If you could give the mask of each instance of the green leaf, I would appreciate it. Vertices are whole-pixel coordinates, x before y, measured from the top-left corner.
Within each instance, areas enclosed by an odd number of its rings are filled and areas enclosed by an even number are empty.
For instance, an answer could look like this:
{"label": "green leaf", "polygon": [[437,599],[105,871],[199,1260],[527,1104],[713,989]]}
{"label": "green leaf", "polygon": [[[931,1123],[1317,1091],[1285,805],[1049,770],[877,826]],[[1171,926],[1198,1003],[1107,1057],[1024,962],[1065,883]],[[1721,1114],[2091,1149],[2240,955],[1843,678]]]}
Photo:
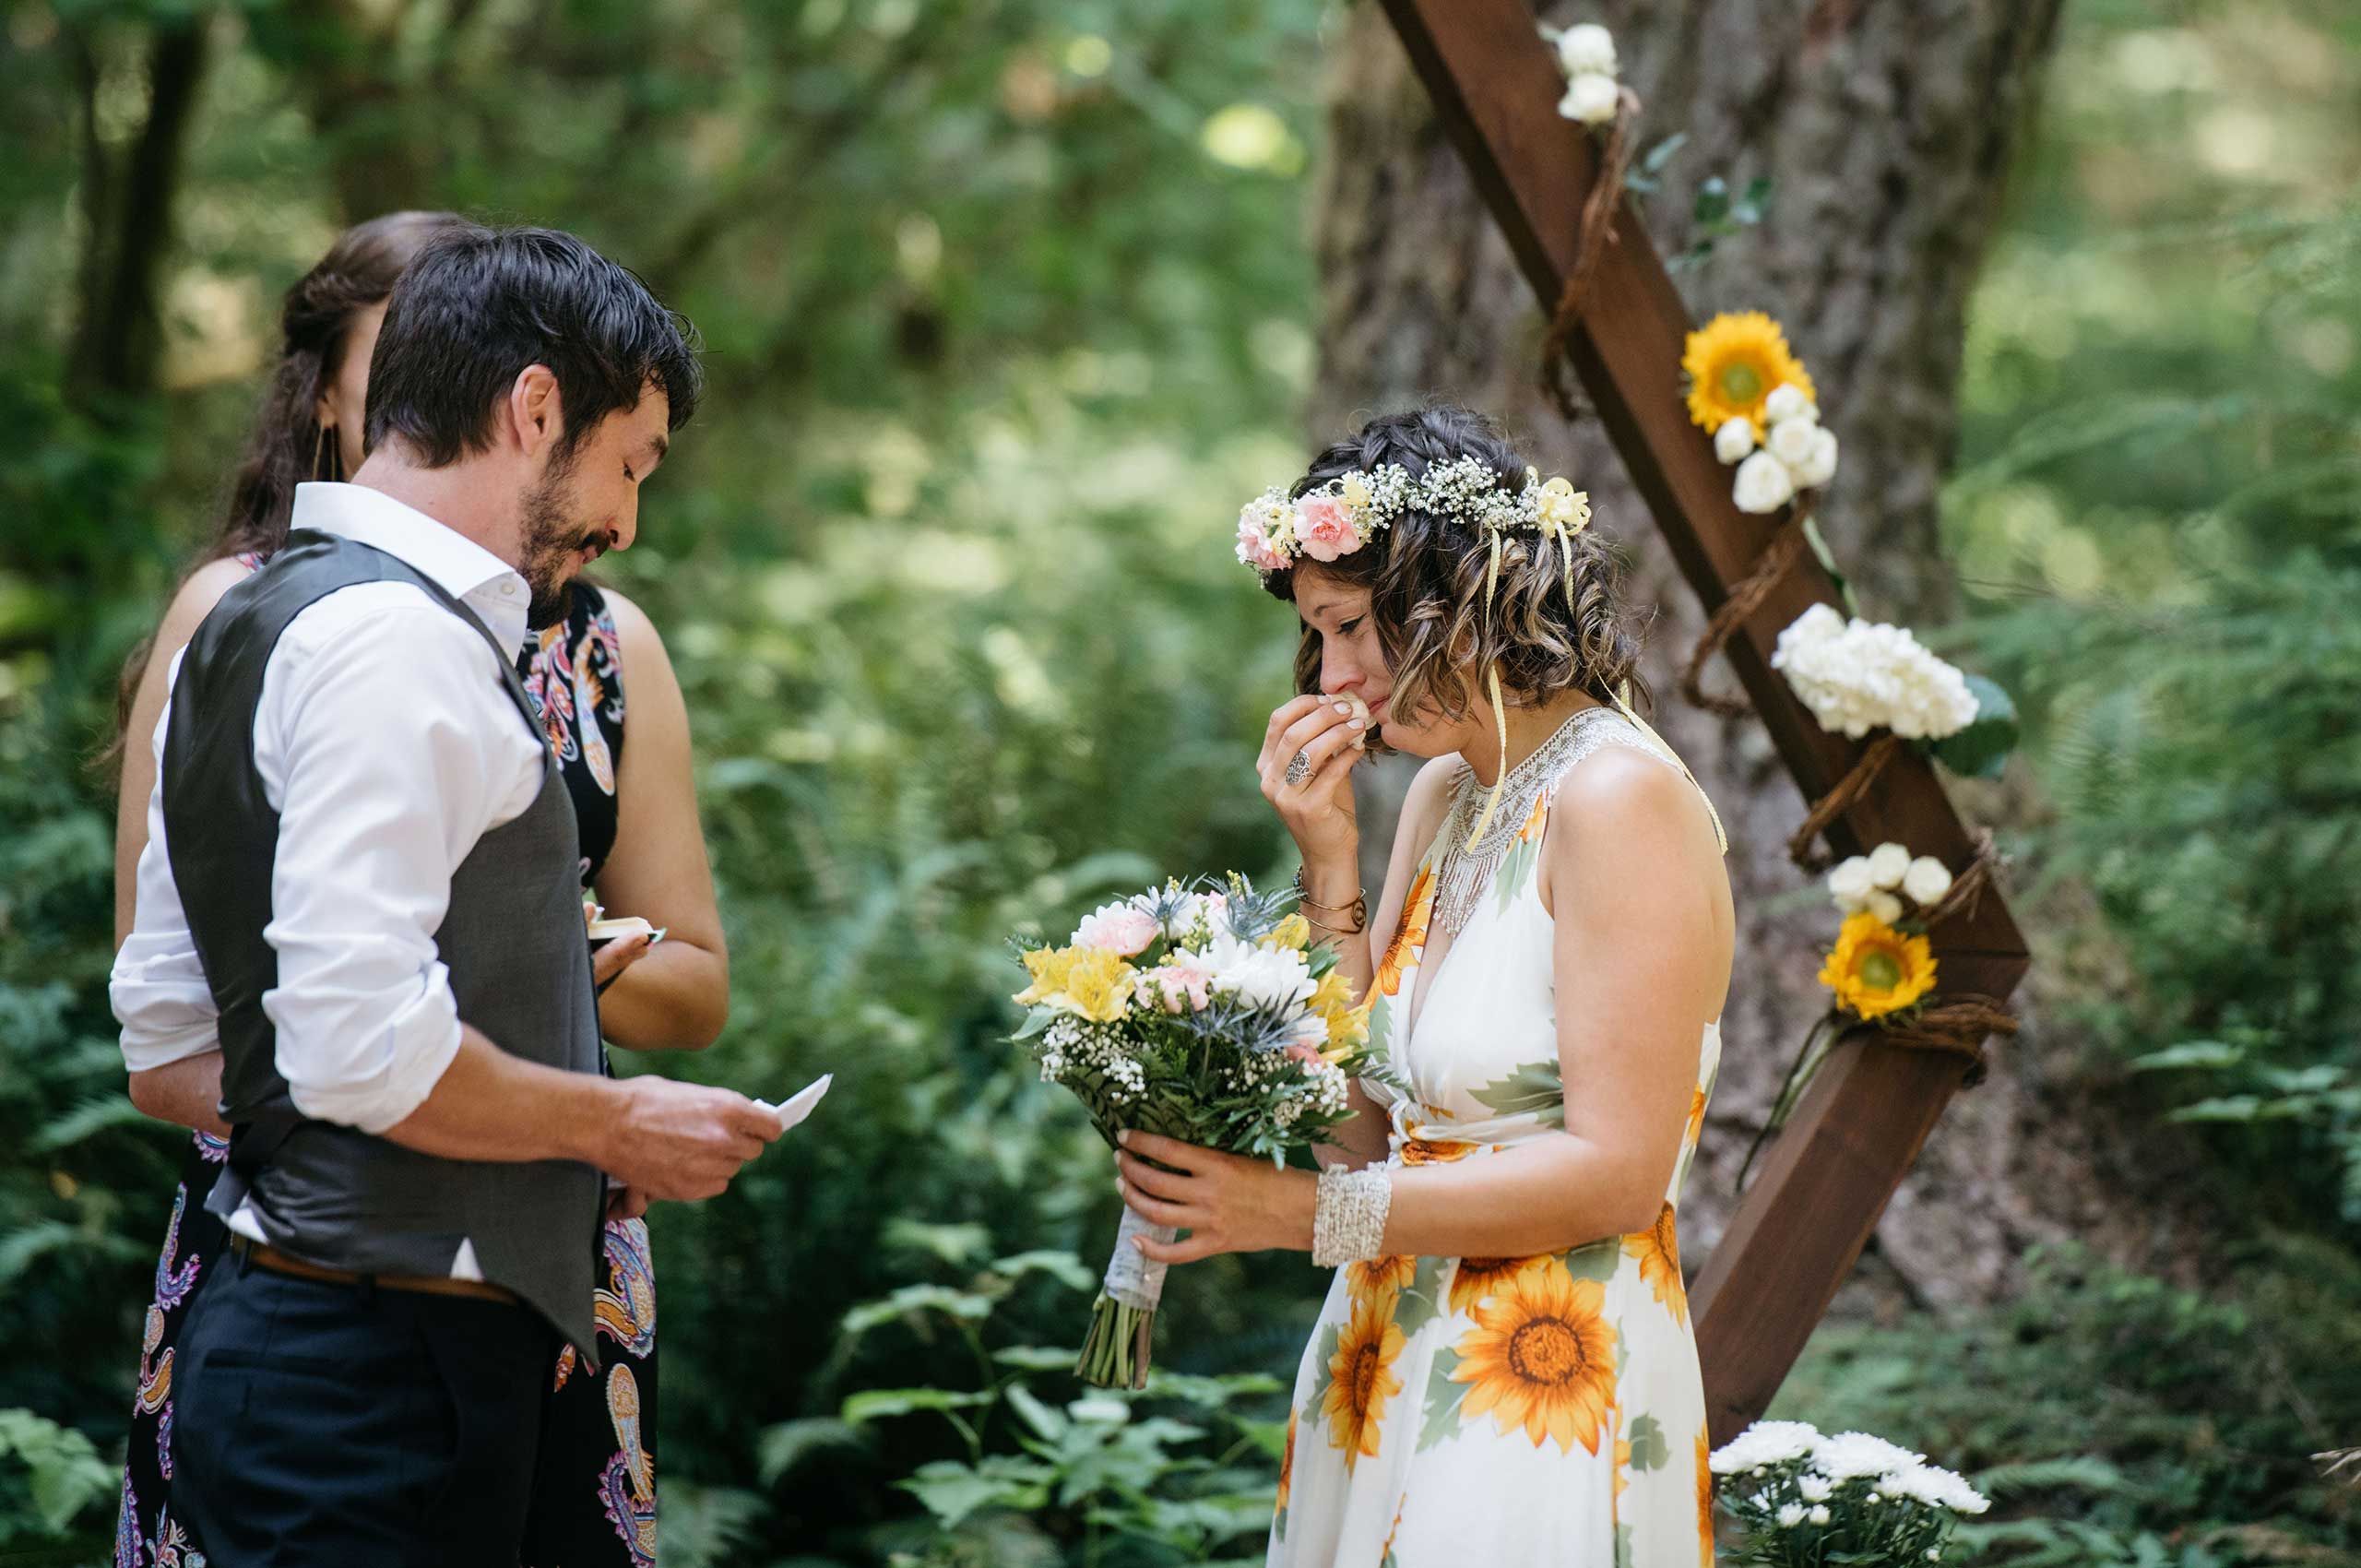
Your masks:
{"label": "green leaf", "polygon": [[1640,1415],[1631,1424],[1629,1439],[1631,1464],[1640,1471],[1653,1471],[1668,1462],[1670,1449],[1660,1423],[1652,1415]]}
{"label": "green leaf", "polygon": [[1064,1435],[1071,1424],[1067,1415],[1042,1403],[1021,1384],[1012,1383],[1003,1392],[1011,1406],[1026,1425],[1046,1440],[1055,1443]]}
{"label": "green leaf", "polygon": [[764,1487],[772,1486],[812,1455],[832,1449],[857,1449],[866,1445],[867,1436],[856,1427],[841,1420],[830,1418],[803,1418],[774,1425],[764,1431],[757,1448],[758,1475]]}
{"label": "green leaf", "polygon": [[992,1455],[974,1467],[950,1460],[929,1463],[898,1485],[915,1494],[944,1530],[954,1529],[978,1511],[992,1505],[1031,1511],[1048,1504],[1052,1469],[1040,1462],[1012,1455]]}
{"label": "green leaf", "polygon": [[992,1358],[995,1361],[1026,1371],[1048,1372],[1072,1372],[1075,1360],[1075,1351],[1036,1346],[1008,1347],[994,1352]]}
{"label": "green leaf", "polygon": [[2169,1113],[2168,1120],[2178,1122],[2207,1123],[2247,1123],[2270,1118],[2271,1109],[2260,1095],[2245,1094],[2207,1099],[2177,1109]]}
{"label": "green leaf", "polygon": [[841,1420],[856,1427],[872,1420],[921,1412],[947,1412],[991,1404],[992,1396],[990,1393],[921,1387],[861,1391],[848,1397],[839,1411]]}
{"label": "green leaf", "polygon": [[2212,1039],[2198,1039],[2179,1042],[2158,1051],[2133,1058],[2129,1064],[2132,1071],[2139,1072],[2193,1068],[2222,1069],[2236,1066],[2246,1059],[2244,1048],[2228,1042]]}
{"label": "green leaf", "polygon": [[934,1311],[961,1321],[981,1321],[990,1317],[995,1303],[989,1296],[939,1285],[922,1284],[901,1288],[884,1298],[857,1306],[847,1313],[841,1327],[848,1337],[859,1336],[884,1324]]}
{"label": "green leaf", "polygon": [[1089,1272],[1072,1253],[1062,1250],[1043,1249],[1016,1253],[996,1260],[991,1266],[993,1271],[1013,1279],[1035,1273],[1048,1274],[1074,1290],[1092,1290],[1099,1284],[1097,1277]]}
{"label": "green leaf", "polygon": [[1452,1375],[1461,1364],[1461,1358],[1455,1350],[1446,1346],[1437,1350],[1424,1400],[1424,1418],[1417,1451],[1423,1452],[1456,1434],[1460,1426],[1460,1411],[1470,1385],[1454,1381]]}
{"label": "green leaf", "polygon": [[882,1239],[887,1247],[924,1253],[957,1268],[986,1252],[991,1242],[989,1229],[982,1225],[971,1223],[933,1224],[908,1218],[896,1218],[887,1221]]}
{"label": "green leaf", "polygon": [[1977,717],[1962,730],[1931,744],[1930,753],[1949,769],[1964,778],[1997,778],[2001,775],[2007,758],[2019,741],[2021,725],[2013,701],[2002,688],[1984,676],[1970,673],[1964,678],[1978,703]]}
{"label": "green leaf", "polygon": [[1523,1063],[1509,1076],[1472,1091],[1473,1098],[1501,1115],[1535,1114],[1547,1125],[1562,1129],[1565,1124],[1561,1065],[1553,1061]]}
{"label": "green leaf", "polygon": [[1725,218],[1731,207],[1726,183],[1721,176],[1707,176],[1699,185],[1692,207],[1692,218],[1698,224],[1711,226]]}
{"label": "green leaf", "polygon": [[1583,1245],[1560,1255],[1561,1261],[1574,1278],[1592,1280],[1604,1283],[1611,1280],[1619,1270],[1622,1254],[1621,1238],[1607,1237]]}

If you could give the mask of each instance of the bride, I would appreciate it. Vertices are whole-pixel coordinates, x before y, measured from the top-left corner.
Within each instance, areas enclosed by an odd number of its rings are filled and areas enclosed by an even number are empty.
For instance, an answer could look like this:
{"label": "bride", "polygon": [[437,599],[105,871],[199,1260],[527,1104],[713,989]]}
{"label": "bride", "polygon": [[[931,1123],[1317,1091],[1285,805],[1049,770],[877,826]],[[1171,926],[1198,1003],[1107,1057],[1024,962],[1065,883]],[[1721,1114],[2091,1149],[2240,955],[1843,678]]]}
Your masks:
{"label": "bride", "polygon": [[[1372,1039],[1391,1060],[1311,1174],[1133,1132],[1117,1156],[1128,1206],[1185,1237],[1141,1250],[1167,1263],[1270,1247],[1306,1250],[1336,1274],[1295,1382],[1269,1563],[1650,1568],[1712,1563],[1712,1497],[1704,1404],[1675,1238],[1675,1209],[1717,1067],[1735,925],[1718,820],[1686,769],[1627,704],[1637,648],[1619,621],[1607,550],[1586,529],[1588,502],[1561,479],[1542,483],[1481,415],[1444,406],[1378,419],[1244,511],[1237,552],[1301,618],[1298,697],[1273,713],[1259,759],[1262,787],[1301,851],[1301,906],[1370,1000]],[[1430,759],[1408,791],[1374,922],[1358,880],[1358,837],[1349,774],[1375,744]]]}

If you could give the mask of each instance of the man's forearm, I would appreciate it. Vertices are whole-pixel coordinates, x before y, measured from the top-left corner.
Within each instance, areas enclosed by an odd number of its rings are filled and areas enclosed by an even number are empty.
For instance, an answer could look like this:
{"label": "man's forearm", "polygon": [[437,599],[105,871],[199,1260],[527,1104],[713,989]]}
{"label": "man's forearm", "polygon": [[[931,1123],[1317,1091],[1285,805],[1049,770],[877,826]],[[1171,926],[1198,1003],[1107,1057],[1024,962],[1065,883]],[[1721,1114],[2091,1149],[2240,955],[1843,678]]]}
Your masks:
{"label": "man's forearm", "polygon": [[414,1111],[381,1134],[397,1145],[440,1158],[504,1162],[564,1158],[601,1165],[607,1134],[616,1122],[623,1088],[615,1081],[596,1074],[572,1072],[527,1062],[503,1051],[473,1027],[463,1025],[460,1049],[425,1099]]}
{"label": "man's forearm", "polygon": [[146,1115],[226,1138],[231,1129],[218,1116],[223,1060],[218,1048],[152,1068],[130,1074],[129,1095],[135,1106]]}

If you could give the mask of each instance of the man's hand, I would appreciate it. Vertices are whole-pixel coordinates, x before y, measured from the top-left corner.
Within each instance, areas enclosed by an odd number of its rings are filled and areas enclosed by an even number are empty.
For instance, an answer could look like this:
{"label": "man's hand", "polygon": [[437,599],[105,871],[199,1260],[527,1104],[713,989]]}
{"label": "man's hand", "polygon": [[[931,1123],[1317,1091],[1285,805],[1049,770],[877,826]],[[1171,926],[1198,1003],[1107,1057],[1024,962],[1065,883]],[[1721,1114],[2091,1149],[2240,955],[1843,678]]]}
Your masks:
{"label": "man's hand", "polygon": [[607,1129],[599,1166],[646,1200],[696,1201],[718,1195],[742,1168],[781,1134],[777,1118],[733,1091],[647,1075],[616,1081],[622,1109]]}

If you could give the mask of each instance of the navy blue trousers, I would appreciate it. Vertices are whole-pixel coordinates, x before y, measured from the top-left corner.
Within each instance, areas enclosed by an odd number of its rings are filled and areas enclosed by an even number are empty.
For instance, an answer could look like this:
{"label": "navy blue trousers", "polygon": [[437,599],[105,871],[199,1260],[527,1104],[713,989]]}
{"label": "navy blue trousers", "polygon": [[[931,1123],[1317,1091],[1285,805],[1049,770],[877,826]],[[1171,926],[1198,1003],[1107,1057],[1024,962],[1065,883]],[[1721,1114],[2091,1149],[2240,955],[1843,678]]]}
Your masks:
{"label": "navy blue trousers", "polygon": [[560,1341],[555,1330],[521,1305],[300,1279],[232,1257],[208,1273],[182,1337],[175,1379],[175,1470],[170,1484],[170,1509],[203,1544],[211,1568],[439,1564],[515,1568],[531,1501],[544,1393]]}

